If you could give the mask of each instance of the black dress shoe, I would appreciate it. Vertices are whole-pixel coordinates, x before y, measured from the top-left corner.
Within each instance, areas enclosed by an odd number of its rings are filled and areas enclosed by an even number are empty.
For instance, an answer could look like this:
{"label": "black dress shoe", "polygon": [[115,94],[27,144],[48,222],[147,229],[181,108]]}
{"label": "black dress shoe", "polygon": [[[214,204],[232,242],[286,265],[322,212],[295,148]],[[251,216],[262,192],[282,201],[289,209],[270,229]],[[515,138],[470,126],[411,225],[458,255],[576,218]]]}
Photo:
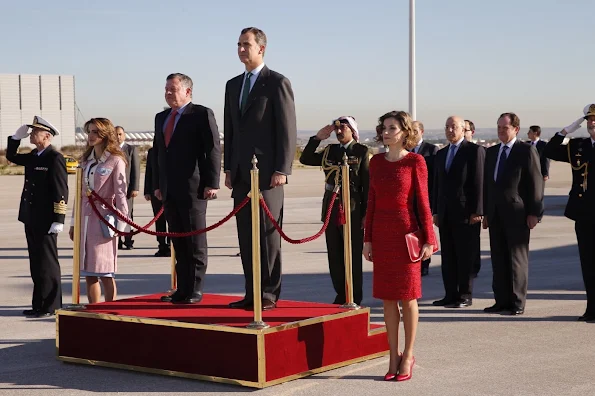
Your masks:
{"label": "black dress shoe", "polygon": [[505,311],[505,308],[502,307],[497,304],[495,304],[491,306],[484,309],[484,312],[489,313],[499,313]]}
{"label": "black dress shoe", "polygon": [[166,302],[179,302],[187,298],[186,297],[186,296],[181,293],[177,291],[176,291],[170,295],[162,296],[159,301]]}
{"label": "black dress shoe", "polygon": [[336,296],[336,297],[333,302],[333,304],[342,305],[346,303],[346,298],[344,297]]}
{"label": "black dress shoe", "polygon": [[505,310],[501,313],[513,316],[516,316],[524,314],[524,309],[522,308],[514,307],[508,310]]}
{"label": "black dress shoe", "polygon": [[449,304],[445,305],[445,308],[461,308],[468,307],[472,305],[472,300],[470,299],[463,299],[456,302]]}
{"label": "black dress shoe", "polygon": [[269,310],[276,308],[276,302],[266,299],[263,299],[262,302],[262,311]]}
{"label": "black dress shoe", "polygon": [[33,316],[37,314],[38,310],[34,309],[29,309],[22,311],[22,314],[26,316]]}
{"label": "black dress shoe", "polygon": [[153,255],[156,257],[171,257],[171,249],[160,249]]}
{"label": "black dress shoe", "polygon": [[595,314],[586,313],[582,315],[578,318],[578,321],[583,321],[587,322],[595,320]]}
{"label": "black dress shoe", "polygon": [[202,300],[203,296],[202,292],[195,292],[186,298],[180,301],[171,301],[175,303],[177,302],[185,304],[189,304],[200,303]]}
{"label": "black dress shoe", "polygon": [[35,315],[33,315],[37,318],[48,317],[55,315],[54,314],[53,312],[41,311],[37,311]]}
{"label": "black dress shoe", "polygon": [[238,309],[242,309],[249,308],[253,306],[253,302],[248,300],[244,298],[244,299],[230,303],[229,306],[231,308]]}
{"label": "black dress shoe", "polygon": [[449,299],[445,298],[443,298],[443,299],[432,302],[432,305],[437,306],[445,306],[453,303],[453,301]]}

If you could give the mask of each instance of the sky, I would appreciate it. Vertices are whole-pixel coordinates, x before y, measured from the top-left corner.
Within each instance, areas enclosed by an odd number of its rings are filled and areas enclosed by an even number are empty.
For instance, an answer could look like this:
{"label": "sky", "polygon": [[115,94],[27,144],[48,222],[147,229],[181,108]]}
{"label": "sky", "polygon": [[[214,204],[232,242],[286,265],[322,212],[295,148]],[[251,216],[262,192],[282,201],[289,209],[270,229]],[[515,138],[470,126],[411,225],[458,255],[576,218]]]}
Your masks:
{"label": "sky", "polygon": [[[166,75],[173,72],[187,73],[194,81],[193,102],[212,108],[222,131],[225,82],[244,71],[237,55],[237,41],[242,27],[255,26],[264,30],[268,38],[265,64],[290,79],[295,95],[298,130],[317,130],[342,114],[355,116],[361,130],[373,130],[380,115],[392,110],[408,110],[409,60],[409,0],[320,0],[243,2],[234,0],[171,2],[160,0],[57,0],[3,1],[0,17],[0,73],[31,74],[70,74],[75,76],[76,102],[84,118],[107,117],[131,131],[153,131],[154,115],[166,106],[163,95]],[[593,0],[498,0],[417,0],[416,12],[417,119],[424,122],[426,129],[443,127],[447,116],[454,114],[473,120],[478,128],[494,128],[499,114],[513,110],[520,116],[522,126],[563,127],[581,116],[583,107],[595,101],[595,60],[593,18]]]}

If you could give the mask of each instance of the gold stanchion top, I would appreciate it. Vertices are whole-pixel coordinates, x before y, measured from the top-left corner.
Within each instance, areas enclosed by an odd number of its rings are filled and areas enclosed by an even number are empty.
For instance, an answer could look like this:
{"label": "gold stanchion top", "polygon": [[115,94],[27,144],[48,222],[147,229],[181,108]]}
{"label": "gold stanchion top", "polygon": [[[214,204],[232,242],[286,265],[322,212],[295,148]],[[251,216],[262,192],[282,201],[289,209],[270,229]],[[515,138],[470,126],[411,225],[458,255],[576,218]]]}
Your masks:
{"label": "gold stanchion top", "polygon": [[344,165],[348,165],[348,157],[344,151],[342,159]]}
{"label": "gold stanchion top", "polygon": [[254,154],[251,162],[253,166],[252,170],[256,170],[258,169],[256,165],[258,162],[258,160],[255,154]]}

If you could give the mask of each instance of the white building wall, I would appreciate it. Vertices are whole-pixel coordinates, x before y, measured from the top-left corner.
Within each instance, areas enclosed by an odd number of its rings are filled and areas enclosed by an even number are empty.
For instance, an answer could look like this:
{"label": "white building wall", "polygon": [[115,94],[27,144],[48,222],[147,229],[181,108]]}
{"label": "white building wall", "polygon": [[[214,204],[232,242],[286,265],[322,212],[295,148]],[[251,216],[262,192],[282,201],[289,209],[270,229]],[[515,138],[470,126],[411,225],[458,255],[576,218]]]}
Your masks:
{"label": "white building wall", "polygon": [[[60,134],[53,138],[52,144],[57,148],[75,143],[75,109],[74,76],[0,74],[0,148],[5,150],[7,140],[21,125],[31,123],[35,115],[41,116],[50,122],[59,130]],[[31,146],[27,140],[21,144]]]}

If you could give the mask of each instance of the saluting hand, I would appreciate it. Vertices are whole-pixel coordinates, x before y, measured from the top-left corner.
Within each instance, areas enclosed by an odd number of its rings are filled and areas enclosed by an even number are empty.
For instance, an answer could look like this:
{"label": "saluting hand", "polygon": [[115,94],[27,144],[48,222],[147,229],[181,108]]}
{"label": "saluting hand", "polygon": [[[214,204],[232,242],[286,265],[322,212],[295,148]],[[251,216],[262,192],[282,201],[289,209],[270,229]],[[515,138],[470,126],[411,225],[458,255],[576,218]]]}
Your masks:
{"label": "saluting hand", "polygon": [[319,130],[316,135],[316,138],[321,141],[329,138],[334,130],[334,126],[332,125],[326,125],[326,126]]}

